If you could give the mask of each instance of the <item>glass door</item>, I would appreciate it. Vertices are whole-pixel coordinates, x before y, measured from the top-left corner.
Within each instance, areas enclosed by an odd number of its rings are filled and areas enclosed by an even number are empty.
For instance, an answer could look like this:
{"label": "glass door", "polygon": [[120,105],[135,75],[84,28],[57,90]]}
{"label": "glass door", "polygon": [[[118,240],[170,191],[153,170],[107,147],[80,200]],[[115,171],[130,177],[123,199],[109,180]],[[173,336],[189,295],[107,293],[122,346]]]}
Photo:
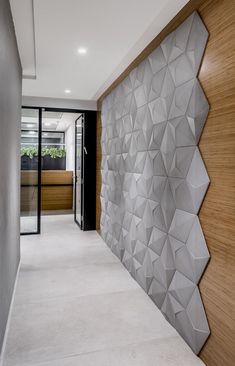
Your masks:
{"label": "glass door", "polygon": [[41,169],[41,109],[30,108],[22,107],[21,126],[21,211],[20,226],[21,234],[40,234],[40,199]]}
{"label": "glass door", "polygon": [[74,185],[75,189],[74,200],[74,218],[75,222],[79,225],[82,230],[83,226],[83,132],[84,114],[82,114],[75,120],[75,164]]}

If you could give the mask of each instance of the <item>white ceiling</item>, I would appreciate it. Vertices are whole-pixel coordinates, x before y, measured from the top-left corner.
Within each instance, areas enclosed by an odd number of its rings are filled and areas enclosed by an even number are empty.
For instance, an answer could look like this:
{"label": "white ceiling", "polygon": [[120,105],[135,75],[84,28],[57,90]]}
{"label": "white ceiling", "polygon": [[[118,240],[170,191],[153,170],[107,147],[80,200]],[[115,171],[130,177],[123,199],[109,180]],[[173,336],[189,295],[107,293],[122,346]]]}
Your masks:
{"label": "white ceiling", "polygon": [[[23,68],[23,95],[41,97],[66,98],[88,100],[96,100],[145,47],[164,27],[189,0],[11,0],[12,12],[16,30],[17,40]],[[80,46],[87,48],[87,55],[78,55],[77,50]],[[65,94],[64,89],[71,89],[71,94]]]}

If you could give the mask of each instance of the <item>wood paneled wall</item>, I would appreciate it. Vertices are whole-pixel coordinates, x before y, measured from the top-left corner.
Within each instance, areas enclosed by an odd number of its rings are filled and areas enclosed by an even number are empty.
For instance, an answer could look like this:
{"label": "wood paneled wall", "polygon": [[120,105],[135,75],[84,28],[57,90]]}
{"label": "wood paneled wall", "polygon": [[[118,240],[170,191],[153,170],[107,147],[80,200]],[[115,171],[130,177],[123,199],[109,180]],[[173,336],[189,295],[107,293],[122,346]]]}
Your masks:
{"label": "wood paneled wall", "polygon": [[234,221],[235,213],[235,22],[235,0],[214,0],[207,2],[200,7],[199,12],[210,33],[209,39],[199,76],[200,81],[210,104],[210,111],[200,142],[199,147],[210,177],[211,183],[200,212],[199,216],[210,253],[211,259],[200,284],[200,288],[211,331],[211,336],[201,352],[201,357],[208,366],[231,366],[235,364],[235,225]]}
{"label": "wood paneled wall", "polygon": [[[192,11],[197,10],[201,16],[210,34],[209,39],[199,75],[199,79],[210,104],[210,112],[199,145],[211,182],[199,215],[203,230],[211,256],[211,258],[200,284],[200,288],[211,330],[211,334],[200,354],[201,358],[207,366],[233,366],[235,362],[235,224],[234,220],[235,214],[235,0],[191,0],[182,10],[145,49],[103,95],[98,102],[99,107],[103,98],[128,75],[131,70],[135,67],[157,47],[165,36],[178,26]],[[97,229],[99,231],[100,215],[100,200],[101,178],[100,174],[101,152],[100,140],[101,132],[101,116],[98,112],[97,125]]]}

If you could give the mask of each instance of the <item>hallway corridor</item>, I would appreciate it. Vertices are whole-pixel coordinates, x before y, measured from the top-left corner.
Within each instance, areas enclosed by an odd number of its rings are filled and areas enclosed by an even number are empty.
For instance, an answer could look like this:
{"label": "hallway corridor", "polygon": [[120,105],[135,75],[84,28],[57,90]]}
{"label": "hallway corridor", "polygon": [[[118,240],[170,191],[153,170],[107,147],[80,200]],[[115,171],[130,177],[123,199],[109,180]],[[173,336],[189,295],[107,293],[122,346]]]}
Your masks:
{"label": "hallway corridor", "polygon": [[42,221],[42,235],[21,237],[21,264],[6,347],[4,366],[141,366],[195,366],[204,364],[190,349],[170,324],[166,321],[161,313],[112,253],[95,231],[83,232],[74,224],[72,215],[62,216],[43,216]]}

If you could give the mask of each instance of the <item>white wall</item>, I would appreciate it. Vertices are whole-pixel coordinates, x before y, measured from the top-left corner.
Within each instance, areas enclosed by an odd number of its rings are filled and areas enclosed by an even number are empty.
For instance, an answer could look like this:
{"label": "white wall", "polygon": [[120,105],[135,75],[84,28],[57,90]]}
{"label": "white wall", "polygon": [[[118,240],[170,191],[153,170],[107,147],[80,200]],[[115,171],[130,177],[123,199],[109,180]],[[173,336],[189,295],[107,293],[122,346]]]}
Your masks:
{"label": "white wall", "polygon": [[75,152],[74,154],[75,146],[75,131],[74,124],[75,123],[71,124],[70,125],[65,132],[65,139],[66,157],[66,170],[70,170],[74,171],[75,161]]}

